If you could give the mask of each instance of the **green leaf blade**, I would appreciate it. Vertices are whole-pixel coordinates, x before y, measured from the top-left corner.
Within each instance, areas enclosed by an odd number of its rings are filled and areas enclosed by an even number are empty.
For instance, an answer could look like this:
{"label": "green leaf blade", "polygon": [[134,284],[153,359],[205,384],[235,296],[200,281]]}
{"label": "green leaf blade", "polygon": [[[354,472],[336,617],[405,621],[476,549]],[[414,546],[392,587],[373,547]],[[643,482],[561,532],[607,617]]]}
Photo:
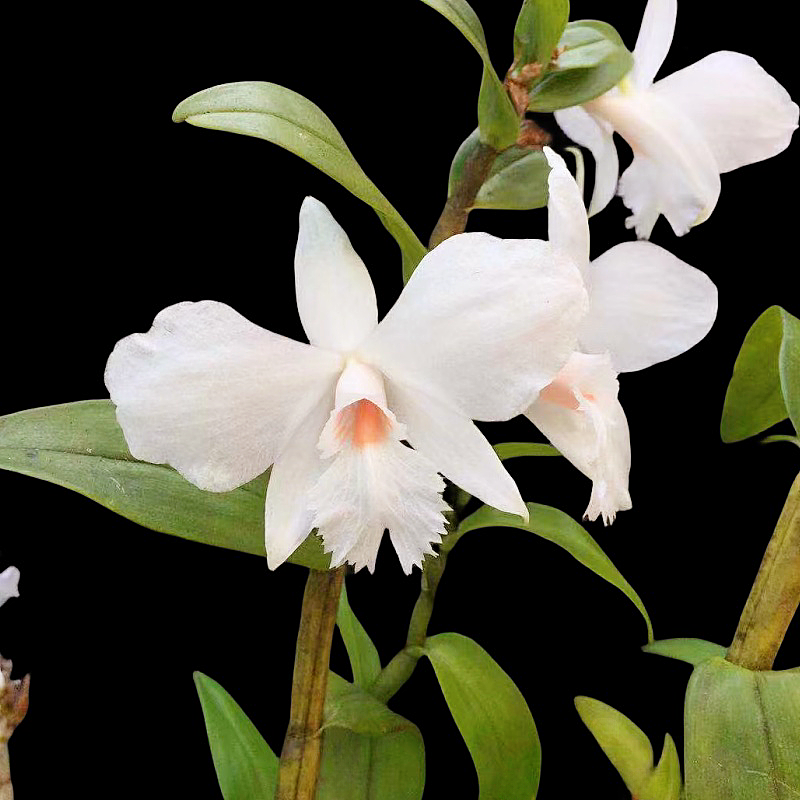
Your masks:
{"label": "green leaf blade", "polygon": [[727,652],[727,648],[706,640],[695,638],[671,638],[673,639],[657,640],[644,645],[641,649],[645,652],[683,661],[695,666],[713,658],[724,658]]}
{"label": "green leaf blade", "polygon": [[504,443],[499,443],[493,446],[496,453],[501,460],[506,460],[519,457],[543,457],[561,456],[561,454],[556,448],[551,445],[543,443],[517,442],[508,442]]}
{"label": "green leaf blade", "polygon": [[528,64],[537,63],[546,68],[552,58],[569,18],[570,7],[569,0],[524,0],[514,29],[514,60],[517,67]]}
{"label": "green leaf blade", "polygon": [[332,178],[374,209],[384,225],[398,243],[402,252],[406,280],[427,251],[402,218],[359,165],[331,120],[313,103],[301,95],[277,84],[255,81],[224,84],[208,88],[183,100],[173,112],[173,122],[186,121],[195,126],[256,137],[278,145],[307,161]]}
{"label": "green leaf blade", "polygon": [[585,103],[603,94],[615,86],[629,73],[633,66],[633,56],[627,49],[615,29],[606,23],[595,20],[581,20],[567,24],[558,46],[561,53],[545,76],[532,90],[528,107],[530,111],[549,112]]}
{"label": "green leaf blade", "polygon": [[356,617],[350,606],[345,585],[343,585],[338,607],[337,622],[351,665],[355,685],[364,688],[369,687],[377,677],[381,670],[380,658],[376,648],[363,626]]}
{"label": "green leaf blade", "polygon": [[421,800],[425,778],[425,757],[423,741],[418,729],[409,721],[389,710],[385,705],[334,673],[330,673],[323,728],[322,757],[316,800]]}
{"label": "green leaf blade", "polygon": [[[264,506],[268,477],[264,475],[230,492],[216,493],[199,490],[170,467],[133,460],[116,420],[114,407],[109,400],[91,400],[32,409],[0,417],[0,468],[44,480],[80,493],[115,512],[149,529],[199,542],[264,556]],[[324,553],[319,537],[310,535],[288,560],[317,569],[328,569],[330,556]]]}
{"label": "green leaf blade", "polygon": [[617,588],[632,602],[642,615],[647,627],[649,641],[653,640],[652,624],[642,601],[632,587],[585,529],[562,511],[551,507],[533,503],[527,503],[530,519],[526,525],[517,515],[498,511],[487,506],[482,507],[462,521],[451,540],[454,545],[463,534],[474,530],[491,527],[509,527],[527,531],[548,540],[564,549],[579,562]]}
{"label": "green leaf blade", "polygon": [[501,80],[493,68],[490,58],[483,28],[477,15],[466,0],[422,0],[425,4],[439,12],[461,32],[477,52],[483,61],[483,73],[478,103],[478,118],[481,141],[499,151],[511,146],[516,140],[519,132],[519,118]]}
{"label": "green leaf blade", "polygon": [[272,800],[277,782],[279,761],[250,720],[229,694],[216,682],[200,672],[194,672],[194,680],[204,717],[213,760],[223,800]]}
{"label": "green leaf blade", "polygon": [[481,800],[532,800],[537,794],[541,764],[541,750],[535,724],[523,697],[511,679],[479,645],[469,638],[452,632],[429,637],[424,646],[424,652],[431,662],[448,706],[471,754],[478,776]]}
{"label": "green leaf blade", "polygon": [[720,430],[722,440],[727,443],[739,442],[761,432],[790,416],[796,429],[800,426],[800,320],[778,306],[772,306],[759,316],[747,333],[734,365],[732,376],[726,392]]}

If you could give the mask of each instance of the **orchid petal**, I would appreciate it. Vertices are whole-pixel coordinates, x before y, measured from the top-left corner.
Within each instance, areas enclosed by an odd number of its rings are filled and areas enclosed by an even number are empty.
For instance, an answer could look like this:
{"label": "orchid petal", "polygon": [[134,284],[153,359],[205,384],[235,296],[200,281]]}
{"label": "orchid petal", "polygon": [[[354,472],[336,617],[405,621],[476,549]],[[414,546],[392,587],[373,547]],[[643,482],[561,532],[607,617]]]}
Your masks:
{"label": "orchid petal", "polygon": [[786,90],[751,57],[735,52],[721,51],[709,55],[692,65],[676,72],[657,82],[653,88],[659,95],[679,109],[705,135],[716,159],[719,171],[725,172],[772,157],[788,147],[793,132],[798,126],[798,105],[794,103]]}
{"label": "orchid petal", "polygon": [[617,511],[631,508],[628,481],[630,466],[630,446],[628,425],[624,412],[617,398],[618,382],[608,355],[588,355],[576,352],[551,386],[547,388],[525,414],[566,458],[593,481],[591,497],[585,516],[592,520],[601,515],[606,524],[612,523]]}
{"label": "orchid petal", "polygon": [[577,143],[589,149],[595,159],[595,176],[593,193],[588,213],[590,217],[604,209],[615,195],[619,176],[619,162],[617,150],[613,138],[613,128],[601,118],[593,115],[580,106],[577,106],[555,112],[556,121],[568,137]]}
{"label": "orchid petal", "polygon": [[318,440],[334,404],[333,386],[298,427],[295,434],[273,465],[267,487],[265,514],[265,543],[269,569],[274,569],[285,561],[307,537],[312,528],[313,513],[308,505],[308,493],[318,480],[326,465],[322,460],[318,448]]}
{"label": "orchid petal", "polygon": [[691,348],[710,331],[717,314],[717,289],[705,274],[682,261],[664,249],[648,242],[625,242],[612,248],[591,263],[589,270],[590,311],[583,322],[579,337],[582,349],[595,353],[610,352],[615,369],[620,372],[635,371],[676,356]]}
{"label": "orchid petal", "polygon": [[588,104],[592,112],[603,117],[630,145],[634,154],[633,162],[620,179],[618,191],[626,205],[633,213],[626,222],[627,227],[635,227],[638,238],[648,238],[659,215],[664,213],[677,236],[683,235],[694,225],[704,221],[713,211],[720,193],[720,178],[716,160],[704,136],[683,114],[653,91],[631,91],[605,95]]}
{"label": "orchid petal", "polygon": [[310,343],[319,347],[348,353],[359,345],[377,325],[377,306],[374,288],[366,267],[354,250],[345,232],[334,219],[326,206],[311,197],[306,197],[301,207],[298,239],[295,256],[295,274],[297,305],[301,320]]}
{"label": "orchid petal", "polygon": [[581,192],[574,178],[567,168],[563,158],[548,147],[544,147],[544,153],[551,168],[548,178],[548,240],[552,246],[570,257],[584,274],[589,262],[589,224]]}
{"label": "orchid petal", "polygon": [[540,389],[547,385],[567,359],[575,343],[577,326],[586,309],[585,291],[578,268],[541,240],[502,240],[484,233],[462,233],[446,240],[425,256],[394,306],[360,349],[360,357],[379,368],[387,378],[428,395],[449,399],[469,419],[507,420],[526,408]]}
{"label": "orchid petal", "polygon": [[20,577],[20,572],[17,567],[11,566],[0,573],[0,607],[9,599],[13,597],[19,597],[18,585]]}
{"label": "orchid petal", "polygon": [[518,515],[527,521],[528,511],[516,485],[490,444],[471,420],[444,402],[408,389],[395,382],[388,382],[387,389],[390,405],[406,427],[408,441],[432,463],[437,470],[461,488],[494,508]]}
{"label": "orchid petal", "polygon": [[650,86],[664,61],[671,45],[675,28],[677,12],[677,0],[649,0],[646,7],[635,47],[633,52],[634,62],[632,80],[638,88],[643,89]]}
{"label": "orchid petal", "polygon": [[299,425],[331,386],[342,366],[340,356],[283,337],[254,325],[227,305],[212,301],[176,303],[158,314],[149,333],[132,335],[118,342],[107,363],[105,379],[131,454],[140,460],[171,465],[198,488],[213,491],[228,491],[250,481],[272,464]]}

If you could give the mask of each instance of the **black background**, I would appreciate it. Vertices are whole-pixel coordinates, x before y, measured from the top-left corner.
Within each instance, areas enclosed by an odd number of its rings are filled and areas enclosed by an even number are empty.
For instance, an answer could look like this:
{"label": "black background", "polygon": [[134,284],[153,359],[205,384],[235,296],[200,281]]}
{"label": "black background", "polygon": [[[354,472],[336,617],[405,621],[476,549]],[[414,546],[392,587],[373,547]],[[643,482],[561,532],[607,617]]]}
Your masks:
{"label": "black background", "polygon": [[[172,107],[191,93],[228,80],[268,80],[290,87],[316,102],[333,120],[362,166],[425,241],[444,202],[449,159],[474,126],[480,60],[456,29],[422,2],[397,4],[325,3],[253,4],[115,6],[94,14],[23,19],[18,29],[23,51],[6,120],[17,144],[7,155],[13,204],[7,238],[18,255],[5,268],[0,323],[4,354],[0,413],[106,395],[102,377],[106,358],[118,338],[147,329],[158,310],[180,300],[220,299],[268,329],[303,339],[293,299],[292,259],[300,204],[309,193],[328,205],[371,270],[384,313],[401,289],[399,252],[370,209],[306,163],[266,142],[170,123]],[[12,767],[18,800],[76,795],[219,798],[191,671],[201,669],[229,689],[277,752],[287,719],[294,642],[305,571],[290,564],[270,573],[265,560],[152,533],[62,488],[4,472],[0,564],[20,566],[22,597],[3,607],[0,648],[33,678],[30,713],[11,741]],[[633,444],[632,508],[607,529],[590,522],[587,527],[641,595],[660,638],[691,635],[728,643],[797,465],[792,445],[721,444],[717,426],[731,367],[746,330],[766,307],[777,302],[798,315],[795,203],[798,145],[778,157],[723,176],[720,202],[710,220],[678,240],[662,217],[652,239],[711,276],[721,292],[718,322],[708,337],[685,356],[620,379]],[[627,797],[624,787],[577,717],[571,698],[586,693],[625,712],[651,736],[657,753],[666,730],[682,742],[682,697],[690,667],[639,652],[646,636],[642,619],[625,597],[550,544],[513,530],[488,530],[466,536],[451,556],[429,630],[470,635],[491,653],[520,687],[537,722],[544,752],[540,797]],[[717,20],[685,3],[662,76],[722,48],[749,53],[797,97],[796,69],[778,43],[791,19],[728,14]],[[423,662],[391,706],[420,725],[427,745],[428,797],[477,796],[477,779],[428,665]],[[347,579],[352,604],[387,661],[401,646],[420,577],[405,577],[386,541],[374,576],[364,571]],[[556,506],[579,519],[588,501],[590,483],[563,459],[523,459],[508,463],[526,499]],[[499,73],[508,66],[518,2],[476,2]],[[473,212],[469,227],[508,237],[546,237],[546,213]],[[613,23],[632,48],[644,4],[573,3],[572,18],[599,17]],[[627,213],[618,198],[592,222],[592,256],[631,236],[622,223]],[[540,437],[527,422],[485,425],[492,441]],[[776,667],[800,662],[800,632],[794,623]],[[337,639],[332,666],[347,676],[344,648]]]}

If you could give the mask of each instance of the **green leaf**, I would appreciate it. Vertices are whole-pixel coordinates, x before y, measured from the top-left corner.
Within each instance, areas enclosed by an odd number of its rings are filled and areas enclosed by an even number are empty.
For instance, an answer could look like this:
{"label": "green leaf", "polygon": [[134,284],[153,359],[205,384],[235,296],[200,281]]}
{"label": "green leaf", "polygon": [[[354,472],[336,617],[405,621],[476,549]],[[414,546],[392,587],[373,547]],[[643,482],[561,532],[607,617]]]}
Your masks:
{"label": "green leaf", "polygon": [[562,52],[540,82],[533,89],[530,96],[529,110],[539,112],[552,111],[582,104],[604,93],[618,84],[633,67],[633,58],[614,28],[606,23],[594,20],[581,20],[567,24],[558,46]]}
{"label": "green leaf", "polygon": [[648,641],[653,641],[652,625],[641,599],[585,529],[562,511],[551,507],[532,503],[527,503],[530,519],[526,525],[519,516],[484,506],[463,520],[448,540],[448,550],[467,532],[483,528],[498,527],[509,527],[524,530],[546,539],[563,548],[582,564],[616,587],[626,595],[641,613],[647,625]]}
{"label": "green leaf", "polygon": [[692,638],[671,638],[673,639],[657,640],[641,647],[643,651],[686,662],[696,666],[712,658],[724,658],[727,652],[727,648],[702,639]]}
{"label": "green leaf", "polygon": [[381,667],[379,655],[367,632],[355,616],[350,607],[345,586],[343,585],[340,597],[337,616],[337,623],[349,657],[355,685],[364,688],[370,686],[381,671]]}
{"label": "green leaf", "polygon": [[[198,489],[169,467],[134,460],[128,450],[121,430],[117,424],[114,407],[109,400],[89,400],[22,411],[0,418],[0,468],[48,481],[80,493],[144,527],[191,540],[264,556],[264,505],[268,477],[264,475],[231,492],[217,493]],[[317,569],[328,569],[330,556],[324,553],[319,537],[311,535],[288,560]]]}
{"label": "green leaf", "polygon": [[777,434],[773,435],[767,436],[760,440],[762,444],[781,442],[788,442],[800,447],[800,437],[796,436]]}
{"label": "green leaf", "polygon": [[316,800],[419,800],[422,796],[425,777],[424,745],[419,731],[411,722],[392,712],[383,704],[335,674],[330,672],[323,729],[322,760]]}
{"label": "green leaf", "polygon": [[328,175],[374,209],[384,225],[398,243],[402,251],[404,279],[408,278],[427,251],[399,214],[360,167],[333,123],[315,104],[293,91],[272,83],[256,81],[244,81],[210,87],[183,100],[173,112],[173,122],[185,121],[200,127],[237,133],[260,138],[278,145],[307,161]]}
{"label": "green leaf", "polygon": [[525,700],[513,682],[484,649],[471,639],[455,633],[443,633],[428,638],[423,648],[433,667],[448,706],[469,750],[478,775],[480,800],[532,800],[536,795],[540,776],[541,752],[537,730]]}
{"label": "green leaf", "polygon": [[800,673],[793,671],[750,671],[722,659],[714,659],[697,666],[687,688],[685,708],[685,743],[686,799],[691,800],[796,800],[800,794]]}
{"label": "green leaf", "polygon": [[250,720],[229,694],[216,682],[200,672],[194,672],[194,678],[204,717],[213,760],[223,800],[273,800],[278,774],[279,761]]}
{"label": "green leaf", "polygon": [[529,456],[560,456],[561,454],[556,448],[548,444],[541,443],[519,442],[507,442],[494,445],[494,449],[500,459],[505,460],[513,458]]}
{"label": "green leaf", "polygon": [[536,62],[546,68],[552,58],[569,18],[570,5],[568,0],[524,0],[514,31],[514,62],[517,67]]}
{"label": "green leaf", "polygon": [[449,20],[465,37],[478,53],[483,62],[483,74],[478,104],[478,117],[481,141],[495,149],[501,151],[513,144],[517,138],[519,130],[519,118],[502,82],[498,77],[491,63],[483,28],[478,17],[466,0],[421,0]]}
{"label": "green leaf", "polygon": [[778,306],[772,306],[760,315],[747,334],[734,364],[733,374],[726,393],[721,422],[721,437],[725,443],[737,442],[761,432],[789,416],[797,432],[800,433],[800,320]]}
{"label": "green leaf", "polygon": [[673,739],[667,733],[659,764],[653,768],[653,751],[648,737],[628,718],[607,704],[589,697],[576,697],[575,704],[579,715],[617,771],[632,795],[643,800],[679,800],[682,786],[678,755]]}

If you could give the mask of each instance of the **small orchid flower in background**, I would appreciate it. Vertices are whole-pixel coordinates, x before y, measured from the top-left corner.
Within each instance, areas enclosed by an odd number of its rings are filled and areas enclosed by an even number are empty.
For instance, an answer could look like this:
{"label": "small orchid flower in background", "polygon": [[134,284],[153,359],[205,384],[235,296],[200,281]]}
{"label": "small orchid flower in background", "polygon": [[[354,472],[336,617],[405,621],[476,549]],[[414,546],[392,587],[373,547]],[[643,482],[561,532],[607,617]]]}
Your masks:
{"label": "small orchid flower in background", "polygon": [[[632,213],[625,224],[635,228],[638,238],[648,239],[660,214],[664,214],[677,235],[683,235],[710,216],[720,195],[720,174],[775,156],[786,148],[797,125],[799,110],[784,88],[751,57],[735,52],[719,51],[654,83],[654,79],[665,58],[673,38],[678,0],[648,0],[634,52],[634,69],[618,86],[586,104],[554,112],[557,122],[570,138],[591,150],[596,162],[595,186],[589,212],[590,216],[602,210],[617,192]],[[612,139],[616,130],[633,149],[633,162],[620,178],[617,151]]]}
{"label": "small orchid flower in background", "polygon": [[514,482],[472,420],[506,420],[522,412],[561,369],[574,347],[587,299],[578,268],[544,241],[502,240],[481,232],[455,235],[424,257],[389,314],[378,324],[375,293],[367,269],[325,206],[309,197],[303,202],[295,261],[296,294],[299,313],[310,344],[299,343],[258,327],[220,302],[177,303],[158,314],[149,333],[132,335],[118,342],[107,364],[106,381],[131,453],[140,460],[169,464],[199,488],[223,493],[250,481],[272,465],[266,500],[265,533],[269,567],[279,566],[316,527],[335,566],[346,562],[373,570],[380,541],[386,527],[404,570],[410,573],[445,530],[442,474],[489,505],[527,518],[527,509]]}
{"label": "small orchid flower in background", "polygon": [[717,314],[717,290],[707,275],[683,262],[665,250],[649,242],[628,242],[615,246],[593,261],[589,261],[589,226],[580,190],[561,157],[547,147],[543,148],[550,166],[548,211],[549,240],[554,249],[568,256],[583,274],[589,296],[589,311],[579,329],[579,347],[553,382],[543,390],[525,414],[566,458],[594,482],[586,516],[593,520],[602,515],[606,525],[613,520],[617,511],[632,507],[627,485],[631,459],[628,423],[618,399],[618,372],[638,370],[683,353],[707,335]]}
{"label": "small orchid flower in background", "polygon": [[20,572],[17,567],[11,566],[0,573],[0,607],[9,599],[15,597],[19,597],[18,585],[20,577]]}

